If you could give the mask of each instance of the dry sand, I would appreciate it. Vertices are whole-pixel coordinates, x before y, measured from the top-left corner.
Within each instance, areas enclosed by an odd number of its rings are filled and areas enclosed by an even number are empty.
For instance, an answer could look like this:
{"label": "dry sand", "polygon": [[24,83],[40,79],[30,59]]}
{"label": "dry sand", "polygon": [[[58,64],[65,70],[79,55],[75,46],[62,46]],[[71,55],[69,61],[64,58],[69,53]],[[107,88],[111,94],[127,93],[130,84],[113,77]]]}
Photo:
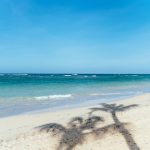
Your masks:
{"label": "dry sand", "polygon": [[[80,150],[129,150],[150,150],[150,94],[145,94],[143,95],[124,100],[110,103],[109,105],[103,105],[103,107],[99,105],[95,106],[65,110],[58,112],[47,112],[41,113],[27,114],[4,118],[0,118],[0,150],[73,150],[71,149]],[[92,113],[91,108],[95,108]],[[132,106],[136,104],[138,106]]]}

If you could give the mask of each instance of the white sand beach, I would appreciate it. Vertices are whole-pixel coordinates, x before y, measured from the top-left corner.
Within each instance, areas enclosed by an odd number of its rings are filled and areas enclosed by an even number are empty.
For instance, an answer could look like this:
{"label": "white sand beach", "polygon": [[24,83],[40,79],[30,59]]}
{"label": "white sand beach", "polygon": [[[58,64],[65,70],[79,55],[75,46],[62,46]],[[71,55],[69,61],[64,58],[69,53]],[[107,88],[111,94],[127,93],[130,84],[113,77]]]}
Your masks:
{"label": "white sand beach", "polygon": [[145,95],[138,96],[124,100],[117,101],[107,104],[100,105],[88,107],[69,109],[57,112],[46,112],[30,114],[19,115],[0,119],[0,150],[73,150],[115,150],[150,150],[150,94],[143,94]]}

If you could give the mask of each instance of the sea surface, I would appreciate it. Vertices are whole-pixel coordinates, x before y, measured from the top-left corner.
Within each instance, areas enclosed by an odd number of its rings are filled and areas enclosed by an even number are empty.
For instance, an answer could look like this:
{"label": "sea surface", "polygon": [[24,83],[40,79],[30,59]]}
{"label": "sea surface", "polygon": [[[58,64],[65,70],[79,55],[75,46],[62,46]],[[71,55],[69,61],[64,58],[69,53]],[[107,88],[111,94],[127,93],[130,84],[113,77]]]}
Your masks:
{"label": "sea surface", "polygon": [[108,101],[118,100],[133,96],[138,95],[145,93],[150,92],[150,75],[146,74],[0,74],[0,117],[3,117],[25,113],[40,111],[41,110],[56,111],[60,109],[65,109],[73,107],[87,106],[104,102],[110,102]]}

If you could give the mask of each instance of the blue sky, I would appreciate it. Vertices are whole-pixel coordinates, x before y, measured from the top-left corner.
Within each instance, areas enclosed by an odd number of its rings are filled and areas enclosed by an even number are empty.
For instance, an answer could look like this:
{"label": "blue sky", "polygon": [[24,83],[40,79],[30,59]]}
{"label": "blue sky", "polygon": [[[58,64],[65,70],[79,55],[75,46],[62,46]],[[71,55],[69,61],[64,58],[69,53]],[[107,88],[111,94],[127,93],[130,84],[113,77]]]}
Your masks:
{"label": "blue sky", "polygon": [[150,8],[149,10],[150,0],[0,0],[0,72],[17,72],[46,73],[150,73]]}

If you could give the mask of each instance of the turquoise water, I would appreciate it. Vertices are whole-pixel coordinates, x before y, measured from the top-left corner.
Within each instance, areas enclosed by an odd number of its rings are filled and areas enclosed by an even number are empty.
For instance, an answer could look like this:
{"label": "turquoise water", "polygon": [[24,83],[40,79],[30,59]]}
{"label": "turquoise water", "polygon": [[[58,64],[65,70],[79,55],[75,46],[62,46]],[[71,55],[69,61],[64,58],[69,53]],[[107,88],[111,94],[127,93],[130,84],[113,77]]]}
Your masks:
{"label": "turquoise water", "polygon": [[45,109],[54,110],[67,108],[79,106],[84,105],[89,105],[98,103],[112,101],[110,100],[122,99],[129,96],[138,95],[143,93],[150,92],[150,75],[138,74],[125,74],[121,75],[117,74],[61,74],[0,74],[0,117],[18,114],[32,111]]}

